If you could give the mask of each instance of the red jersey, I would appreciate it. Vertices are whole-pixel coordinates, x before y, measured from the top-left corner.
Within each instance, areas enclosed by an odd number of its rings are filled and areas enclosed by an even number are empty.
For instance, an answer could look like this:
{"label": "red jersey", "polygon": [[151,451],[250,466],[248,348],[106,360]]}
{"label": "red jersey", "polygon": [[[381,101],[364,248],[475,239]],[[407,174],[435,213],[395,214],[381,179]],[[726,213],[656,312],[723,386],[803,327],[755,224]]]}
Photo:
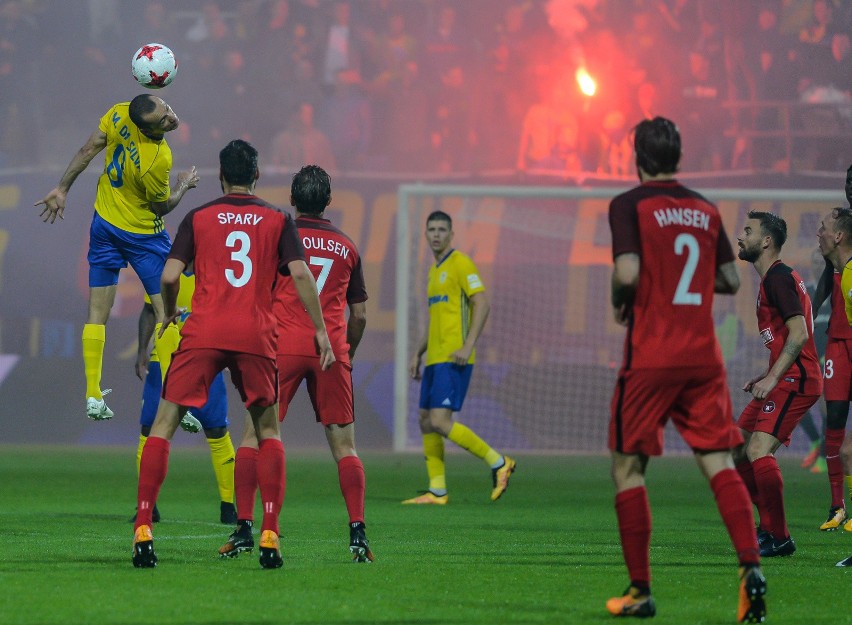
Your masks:
{"label": "red jersey", "polygon": [[[351,239],[328,220],[323,218],[300,216],[296,221],[300,239],[305,251],[307,262],[316,280],[323,316],[335,358],[340,361],[349,362],[349,345],[347,341],[347,324],[345,311],[348,304],[364,302],[368,299],[360,255]],[[282,280],[276,291],[274,310],[278,325],[277,353],[284,355],[318,356],[314,326],[299,298],[292,279],[288,277]]]}
{"label": "red jersey", "polygon": [[288,262],[305,258],[293,218],[254,195],[229,194],[189,212],[181,222],[169,256],[194,267],[196,286],[192,301],[192,311],[181,331],[181,348],[214,348],[275,358],[275,318],[273,312],[273,292],[279,274],[289,275]]}
{"label": "red jersey", "polygon": [[718,209],[701,195],[672,180],[647,182],[614,198],[609,206],[609,220],[612,233],[613,258],[625,253],[634,253],[640,256],[640,274],[625,341],[624,369],[723,366],[720,346],[716,337],[712,310],[717,267],[734,260],[732,246],[725,232]]}
{"label": "red jersey", "polygon": [[833,284],[830,301],[831,311],[829,319],[827,334],[829,338],[834,339],[852,340],[852,327],[850,327],[846,314],[845,305],[841,283],[841,273],[835,269],[833,277]]}
{"label": "red jersey", "polygon": [[795,270],[778,260],[768,270],[761,281],[757,299],[757,315],[758,329],[765,346],[770,350],[769,368],[770,370],[780,355],[789,334],[786,321],[795,316],[803,316],[806,322],[808,333],[808,338],[795,361],[783,375],[778,384],[779,388],[788,388],[801,394],[818,395],[822,392],[822,374],[813,337],[813,319],[811,309],[811,301],[804,281]]}

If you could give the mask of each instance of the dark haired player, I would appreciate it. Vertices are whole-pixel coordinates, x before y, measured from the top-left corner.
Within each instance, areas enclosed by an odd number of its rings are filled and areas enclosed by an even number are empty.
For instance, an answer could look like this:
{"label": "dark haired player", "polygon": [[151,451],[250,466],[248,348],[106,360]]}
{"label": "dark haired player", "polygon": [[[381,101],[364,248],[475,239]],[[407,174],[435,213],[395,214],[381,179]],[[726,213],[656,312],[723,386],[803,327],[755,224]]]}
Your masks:
{"label": "dark haired player", "polygon": [[841,527],[852,533],[852,520],[848,520],[843,491],[844,472],[850,489],[852,490],[852,477],[848,462],[843,463],[842,452],[850,404],[852,400],[852,329],[847,315],[846,296],[847,291],[843,289],[842,277],[851,273],[843,267],[852,257],[852,209],[836,207],[822,220],[818,233],[819,249],[826,261],[826,269],[820,278],[813,305],[816,310],[826,298],[830,298],[831,307],[824,367],[824,394],[827,410],[825,433],[825,454],[831,501],[827,519],[819,528],[824,531],[833,531]]}
{"label": "dark haired player", "polygon": [[750,211],[738,241],[740,259],[752,263],[761,279],[757,302],[757,322],[760,335],[770,354],[767,369],[744,385],[743,390],[752,394],[752,399],[741,414],[738,423],[745,441],[734,452],[736,466],[758,511],[759,519],[758,537],[761,557],[791,556],[797,548],[787,528],[783,498],[783,478],[774,454],[781,444],[789,445],[791,434],[803,416],[819,398],[823,390],[822,373],[813,337],[812,305],[804,281],[797,272],[780,260],[781,249],[787,237],[787,225],[783,219],[769,212]]}
{"label": "dark haired player", "polygon": [[157,564],[151,529],[151,511],[166,475],[170,441],[187,407],[205,405],[212,381],[226,367],[249,412],[259,442],[258,480],[264,509],[260,545],[260,563],[263,568],[276,568],[284,564],[280,554],[278,518],[284,495],[284,450],[279,436],[277,370],[275,359],[276,324],[273,309],[274,288],[279,274],[291,277],[312,321],[322,367],[327,368],[335,361],[322,317],[314,279],[305,262],[303,249],[293,219],[253,194],[259,174],[256,149],[244,140],[233,140],[220,153],[220,180],[225,195],[188,213],[180,225],[163,272],[162,283],[166,323],[172,324],[181,313],[176,306],[180,275],[191,264],[197,279],[192,312],[182,329],[181,340],[163,384],[163,395],[141,457],[132,563],[137,567],[152,567]]}
{"label": "dark haired player", "polygon": [[[73,183],[97,154],[106,149],[104,171],[98,182],[89,242],[89,300],[87,321],[82,332],[82,349],[86,381],[86,413],[93,420],[110,420],[114,412],[106,406],[100,386],[105,339],[105,327],[114,301],[120,269],[130,264],[140,279],[151,301],[158,325],[163,319],[163,304],[160,292],[160,278],[171,243],[162,218],[176,207],[188,189],[195,187],[199,180],[195,168],[179,173],[175,187],[168,186],[173,156],[164,135],[178,128],[180,119],[161,98],[143,93],[132,100],[114,105],[101,119],[98,127],[73,157],[56,188],[34,205],[45,205],[40,215],[46,223],[63,219],[67,195]],[[179,338],[177,328],[169,328],[157,342],[164,373]]]}
{"label": "dark haired player", "polygon": [[[336,360],[327,371],[323,367],[314,342],[314,327],[302,304],[291,279],[284,279],[277,288],[274,308],[278,326],[277,361],[279,372],[279,418],[282,422],[301,382],[305,381],[317,421],[323,424],[331,453],[337,465],[339,483],[349,517],[350,551],[355,562],[371,562],[373,558],[365,532],[364,514],[365,472],[355,447],[354,405],[352,379],[352,359],[365,329],[367,296],[360,255],[353,241],[323,216],[332,199],[330,177],[320,166],[307,165],[294,175],[291,186],[291,204],[296,210],[296,224],[306,252],[308,264],[316,279],[323,315]],[[221,557],[232,557],[253,548],[252,524],[257,484],[257,442],[252,428],[246,428],[246,433],[236,455],[235,478],[238,520],[237,528],[219,551]]]}
{"label": "dark haired player", "polygon": [[762,622],[765,616],[766,581],[761,571],[753,515],[747,491],[734,468],[730,449],[743,441],[735,426],[721,351],[715,332],[712,311],[714,292],[734,294],[741,285],[732,250],[717,208],[705,198],[677,182],[674,177],[681,155],[680,135],[672,121],[659,117],[641,122],[635,127],[634,148],[641,185],[611,200],[609,212],[613,251],[612,303],[616,322],[627,327],[623,362],[612,400],[608,442],[612,455],[612,474],[617,493],[615,500],[621,544],[631,582],[623,595],[607,600],[606,609],[615,616],[651,617],[657,612],[650,588],[650,557],[651,515],[644,477],[649,458],[663,453],[663,428],[670,418],[692,451],[713,492],[721,516],[731,538],[740,566],[738,622]]}

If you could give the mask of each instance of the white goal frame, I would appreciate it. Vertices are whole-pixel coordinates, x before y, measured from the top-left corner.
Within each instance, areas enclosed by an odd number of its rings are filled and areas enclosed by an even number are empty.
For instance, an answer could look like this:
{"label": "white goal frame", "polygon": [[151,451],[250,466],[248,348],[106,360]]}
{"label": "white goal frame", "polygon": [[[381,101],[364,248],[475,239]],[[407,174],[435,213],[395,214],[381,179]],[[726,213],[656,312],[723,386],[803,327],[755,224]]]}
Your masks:
{"label": "white goal frame", "polygon": [[[405,184],[398,188],[398,204],[396,230],[396,260],[395,313],[393,450],[397,452],[409,450],[408,442],[409,378],[408,365],[410,358],[410,311],[409,302],[411,283],[412,228],[421,228],[423,224],[411,224],[411,202],[424,197],[488,197],[542,199],[608,199],[625,191],[630,187],[600,187],[592,188],[570,187],[495,186],[457,185],[451,184]],[[723,200],[844,203],[845,197],[843,191],[814,190],[707,188],[697,190],[714,202]]]}

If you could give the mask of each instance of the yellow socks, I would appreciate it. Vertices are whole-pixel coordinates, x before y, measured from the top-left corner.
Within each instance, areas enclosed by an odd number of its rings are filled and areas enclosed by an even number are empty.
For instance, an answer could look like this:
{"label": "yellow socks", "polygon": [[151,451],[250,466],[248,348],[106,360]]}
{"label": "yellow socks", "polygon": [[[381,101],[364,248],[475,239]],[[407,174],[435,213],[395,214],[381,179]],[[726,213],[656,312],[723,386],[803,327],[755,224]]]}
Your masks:
{"label": "yellow socks", "polygon": [[495,451],[469,428],[455,421],[446,438],[468,451],[477,457],[482,459],[491,466],[499,465],[502,459],[501,455]]}
{"label": "yellow socks", "polygon": [[136,457],[137,475],[139,475],[142,454],[146,439],[148,438],[140,433]]}
{"label": "yellow socks", "polygon": [[102,365],[105,341],[105,326],[100,324],[84,324],[82,336],[82,349],[86,382],[86,397],[93,397],[100,400],[102,396],[100,385],[102,373]]}
{"label": "yellow socks", "polygon": [[220,501],[231,503],[234,501],[234,478],[235,452],[230,435],[227,431],[223,437],[216,439],[208,438],[207,440],[211,453],[211,458],[220,494]]}
{"label": "yellow socks", "polygon": [[180,335],[177,326],[173,324],[169,324],[161,338],[158,338],[162,323],[155,324],[154,339],[155,346],[160,363],[162,380],[164,380],[173,355],[177,348],[180,341]]}
{"label": "yellow socks", "polygon": [[444,455],[444,440],[442,435],[438,433],[422,434],[423,442],[423,447],[429,481],[429,490],[438,495],[446,494],[446,485]]}

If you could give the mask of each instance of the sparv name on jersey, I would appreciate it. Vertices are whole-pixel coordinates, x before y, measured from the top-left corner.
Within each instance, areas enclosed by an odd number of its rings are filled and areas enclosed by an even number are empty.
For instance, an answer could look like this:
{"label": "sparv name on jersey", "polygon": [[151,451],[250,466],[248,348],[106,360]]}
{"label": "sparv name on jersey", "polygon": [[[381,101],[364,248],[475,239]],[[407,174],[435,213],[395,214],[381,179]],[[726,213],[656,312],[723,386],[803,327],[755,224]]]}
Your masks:
{"label": "sparv name on jersey", "polygon": [[226,213],[218,213],[217,217],[220,224],[256,225],[263,219],[263,216],[252,213],[234,213],[228,212]]}

